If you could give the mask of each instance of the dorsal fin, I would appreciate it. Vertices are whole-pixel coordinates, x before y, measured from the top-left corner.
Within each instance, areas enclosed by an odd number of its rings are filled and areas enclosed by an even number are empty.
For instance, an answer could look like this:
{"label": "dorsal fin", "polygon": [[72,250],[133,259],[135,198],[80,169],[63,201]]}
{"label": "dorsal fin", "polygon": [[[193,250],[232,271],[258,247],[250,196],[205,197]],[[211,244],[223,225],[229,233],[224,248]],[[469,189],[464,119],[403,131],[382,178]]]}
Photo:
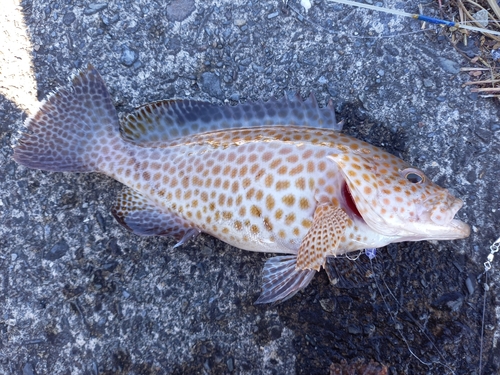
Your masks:
{"label": "dorsal fin", "polygon": [[241,128],[249,128],[259,126],[282,125],[294,125],[341,130],[341,125],[336,122],[335,114],[332,101],[324,108],[319,108],[315,98],[312,94],[308,100],[302,101],[298,94],[294,100],[289,100],[286,96],[281,99],[272,99],[266,102],[243,103],[235,106],[214,104],[208,102],[185,99],[168,100],[151,103],[141,107],[124,118],[121,130],[123,138],[130,142],[146,147],[168,147],[170,142],[181,137],[219,130]]}

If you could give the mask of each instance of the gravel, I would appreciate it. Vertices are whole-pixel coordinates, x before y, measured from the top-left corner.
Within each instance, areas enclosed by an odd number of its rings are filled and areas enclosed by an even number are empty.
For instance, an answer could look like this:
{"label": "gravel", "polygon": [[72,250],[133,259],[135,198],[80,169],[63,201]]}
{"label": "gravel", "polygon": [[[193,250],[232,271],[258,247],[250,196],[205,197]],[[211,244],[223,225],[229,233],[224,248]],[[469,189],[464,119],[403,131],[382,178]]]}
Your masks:
{"label": "gravel", "polygon": [[[97,174],[50,173],[25,169],[12,161],[12,147],[27,115],[22,109],[32,107],[20,93],[18,82],[13,97],[1,90],[0,103],[0,374],[223,374],[326,374],[331,364],[372,360],[389,368],[389,373],[436,374],[478,374],[485,280],[482,274],[491,243],[497,238],[500,215],[498,180],[500,157],[499,103],[471,95],[467,74],[458,70],[470,63],[451,46],[440,27],[422,31],[417,21],[315,0],[307,13],[297,1],[227,1],[176,0],[165,2],[117,0],[89,4],[75,0],[24,0],[20,6],[28,30],[29,54],[12,60],[7,47],[0,63],[25,78],[24,62],[33,61],[37,91],[32,93],[41,100],[67,81],[76,70],[92,63],[100,71],[121,114],[142,104],[174,97],[187,97],[215,102],[256,100],[282,96],[289,92],[314,93],[322,106],[332,97],[346,132],[392,152],[425,171],[428,176],[466,201],[458,216],[473,226],[472,237],[460,241],[400,243],[379,250],[372,262],[363,254],[356,260],[338,258],[328,262],[328,273],[320,272],[306,290],[280,305],[252,305],[260,292],[260,272],[268,255],[237,250],[205,234],[175,250],[171,239],[138,237],[123,230],[108,213],[121,184]],[[488,274],[482,366],[484,374],[499,373],[499,265],[496,258]],[[385,5],[418,14],[415,2],[388,0]],[[437,1],[423,7],[426,15],[439,16]],[[9,33],[25,31],[20,23]]]}

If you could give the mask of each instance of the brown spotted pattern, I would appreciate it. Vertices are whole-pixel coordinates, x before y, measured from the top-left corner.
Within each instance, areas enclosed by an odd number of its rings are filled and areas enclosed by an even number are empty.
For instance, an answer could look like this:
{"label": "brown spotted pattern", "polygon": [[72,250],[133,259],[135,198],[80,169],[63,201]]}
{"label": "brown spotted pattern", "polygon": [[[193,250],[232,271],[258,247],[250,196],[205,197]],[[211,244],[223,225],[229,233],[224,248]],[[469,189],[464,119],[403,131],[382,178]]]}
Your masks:
{"label": "brown spotted pattern", "polygon": [[[14,151],[14,160],[29,167],[55,171],[97,171],[109,175],[132,189],[119,198],[113,212],[119,222],[135,233],[146,235],[173,235],[183,240],[198,231],[206,232],[232,245],[249,250],[299,254],[295,270],[293,259],[285,258],[269,264],[270,270],[284,270],[281,275],[268,274],[269,285],[277,281],[278,288],[266,294],[269,301],[302,288],[312,277],[308,270],[321,268],[326,256],[408,240],[464,238],[469,234],[469,226],[453,218],[463,202],[429,180],[424,174],[393,155],[359,140],[337,132],[331,103],[324,109],[319,109],[313,97],[307,102],[283,100],[224,107],[188,100],[163,101],[146,106],[126,117],[120,134],[117,114],[103,81],[95,69],[91,68],[76,76],[69,89],[61,89],[43,103],[38,113],[26,122],[30,132],[23,135]],[[294,280],[295,271],[302,275]]]}
{"label": "brown spotted pattern", "polygon": [[[412,168],[396,157],[357,139],[326,129],[275,126],[218,131],[185,137],[183,145],[163,148],[143,148],[118,139],[96,158],[99,169],[138,191],[160,209],[178,215],[192,227],[215,236],[233,245],[246,250],[297,253],[303,240],[314,225],[314,211],[320,205],[328,205],[335,209],[341,208],[349,218],[342,234],[335,232],[339,239],[339,244],[332,255],[354,250],[381,246],[401,239],[458,237],[466,229],[451,218],[462,204],[445,190],[433,184],[418,170]],[[347,202],[344,183],[346,184],[358,213]],[[418,227],[426,229],[423,233],[418,231]]]}
{"label": "brown spotted pattern", "polygon": [[314,223],[313,227],[308,231],[301,244],[297,258],[296,268],[302,270],[312,270],[319,271],[322,266],[324,266],[327,256],[336,254],[342,242],[346,242],[346,240],[342,241],[342,237],[349,222],[349,217],[342,208],[330,205],[321,205],[316,208],[313,221]]}

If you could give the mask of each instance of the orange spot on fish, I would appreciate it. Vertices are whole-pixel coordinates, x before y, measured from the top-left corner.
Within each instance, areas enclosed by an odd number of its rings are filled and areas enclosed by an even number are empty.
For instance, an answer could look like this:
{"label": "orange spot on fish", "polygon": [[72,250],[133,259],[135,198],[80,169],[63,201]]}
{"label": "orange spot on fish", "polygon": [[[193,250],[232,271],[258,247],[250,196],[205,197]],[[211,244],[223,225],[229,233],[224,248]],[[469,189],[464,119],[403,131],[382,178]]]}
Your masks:
{"label": "orange spot on fish", "polygon": [[293,206],[295,202],[295,196],[291,194],[287,195],[282,198],[283,203],[288,206]]}
{"label": "orange spot on fish", "polygon": [[287,173],[288,169],[288,167],[284,165],[279,168],[278,167],[277,173],[281,175],[283,175]]}
{"label": "orange spot on fish", "polygon": [[306,186],[305,178],[301,177],[296,180],[295,185],[298,189],[303,190],[305,190]]}
{"label": "orange spot on fish", "polygon": [[310,208],[309,200],[307,198],[303,197],[299,199],[299,206],[302,210],[306,210]]}
{"label": "orange spot on fish", "polygon": [[275,205],[275,200],[273,196],[272,195],[268,195],[266,198],[266,206],[267,210],[272,211]]}
{"label": "orange spot on fish", "polygon": [[274,180],[273,175],[269,174],[267,176],[266,174],[265,180],[264,182],[266,187],[269,188],[272,186]]}
{"label": "orange spot on fish", "polygon": [[313,173],[315,169],[315,165],[313,161],[308,161],[307,164],[307,172],[309,173]]}
{"label": "orange spot on fish", "polygon": [[270,168],[273,169],[277,168],[281,163],[283,161],[279,158],[274,160],[273,160],[270,165]]}
{"label": "orange spot on fish", "polygon": [[290,225],[295,221],[296,217],[294,213],[291,213],[285,216],[285,223],[286,225]]}
{"label": "orange spot on fish", "polygon": [[267,217],[265,218],[264,218],[263,222],[266,229],[267,230],[271,232],[273,229],[273,227],[268,217]]}
{"label": "orange spot on fish", "polygon": [[250,209],[250,213],[254,216],[257,217],[261,217],[262,212],[261,211],[257,206],[253,205],[252,205]]}

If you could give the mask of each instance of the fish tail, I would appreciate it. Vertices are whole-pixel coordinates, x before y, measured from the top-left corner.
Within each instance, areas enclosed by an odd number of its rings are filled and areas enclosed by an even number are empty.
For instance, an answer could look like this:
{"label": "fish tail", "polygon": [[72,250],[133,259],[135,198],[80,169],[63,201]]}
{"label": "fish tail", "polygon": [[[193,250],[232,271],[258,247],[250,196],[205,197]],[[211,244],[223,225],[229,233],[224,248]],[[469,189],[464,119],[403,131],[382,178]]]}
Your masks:
{"label": "fish tail", "polygon": [[23,134],[14,150],[14,160],[26,167],[51,171],[89,172],[98,170],[96,160],[102,147],[112,139],[119,136],[119,121],[116,110],[103,80],[95,68],[89,65],[87,70],[81,72],[74,77],[69,87],[60,89],[45,100],[36,114],[25,121],[28,132]]}

